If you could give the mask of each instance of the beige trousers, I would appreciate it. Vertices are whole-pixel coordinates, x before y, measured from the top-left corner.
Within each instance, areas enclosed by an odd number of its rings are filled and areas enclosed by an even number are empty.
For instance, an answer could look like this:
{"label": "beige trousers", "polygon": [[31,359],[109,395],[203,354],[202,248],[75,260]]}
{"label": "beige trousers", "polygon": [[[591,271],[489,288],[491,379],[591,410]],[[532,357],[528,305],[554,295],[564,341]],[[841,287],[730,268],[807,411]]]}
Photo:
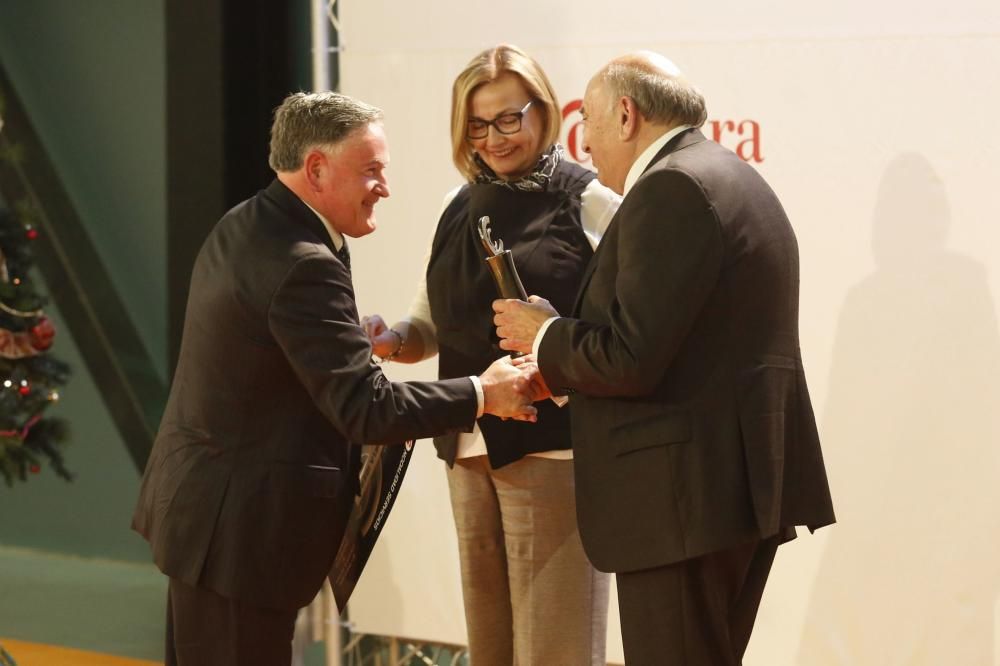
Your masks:
{"label": "beige trousers", "polygon": [[447,472],[460,552],[461,573],[471,666],[604,666],[609,576],[594,569],[584,553],[576,524],[573,462],[529,456],[494,471],[484,455],[456,460],[455,467]]}

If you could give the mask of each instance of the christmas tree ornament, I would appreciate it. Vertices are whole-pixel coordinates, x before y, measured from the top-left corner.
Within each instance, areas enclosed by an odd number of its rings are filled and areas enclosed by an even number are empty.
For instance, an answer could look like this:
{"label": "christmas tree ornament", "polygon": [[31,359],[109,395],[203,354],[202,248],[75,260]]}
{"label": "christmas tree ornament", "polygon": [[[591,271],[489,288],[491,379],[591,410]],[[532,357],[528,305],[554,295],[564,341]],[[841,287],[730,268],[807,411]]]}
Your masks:
{"label": "christmas tree ornament", "polygon": [[51,322],[48,318],[43,316],[38,321],[30,330],[31,336],[31,344],[33,348],[39,351],[44,351],[50,348],[55,334],[55,329]]}

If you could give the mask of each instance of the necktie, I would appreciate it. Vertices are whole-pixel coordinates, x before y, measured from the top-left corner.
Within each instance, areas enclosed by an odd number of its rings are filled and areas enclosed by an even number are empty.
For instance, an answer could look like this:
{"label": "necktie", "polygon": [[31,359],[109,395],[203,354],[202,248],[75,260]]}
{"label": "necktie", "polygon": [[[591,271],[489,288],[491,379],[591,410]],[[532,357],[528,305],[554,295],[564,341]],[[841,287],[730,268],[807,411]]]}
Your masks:
{"label": "necktie", "polygon": [[336,255],[349,271],[351,270],[351,264],[350,253],[346,242],[345,240],[340,249],[336,251]]}

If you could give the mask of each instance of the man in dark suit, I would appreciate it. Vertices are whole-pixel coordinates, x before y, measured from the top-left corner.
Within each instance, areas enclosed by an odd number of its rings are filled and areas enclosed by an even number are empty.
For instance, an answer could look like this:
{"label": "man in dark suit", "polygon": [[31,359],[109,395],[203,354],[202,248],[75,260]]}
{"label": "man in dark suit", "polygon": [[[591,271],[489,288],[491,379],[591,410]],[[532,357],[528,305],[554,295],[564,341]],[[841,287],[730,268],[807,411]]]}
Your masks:
{"label": "man in dark suit", "polygon": [[804,377],[798,339],[798,251],[793,231],[775,194],[753,168],[696,130],[707,118],[703,98],[662,55],[642,53],[613,60],[590,81],[584,100],[584,143],[603,183],[625,196],[584,277],[571,318],[559,317],[545,300],[495,302],[496,321],[503,348],[536,353],[542,379],[555,394],[569,394],[580,532],[588,555],[599,570],[616,571],[625,657],[628,663],[723,666],[741,663],[777,545],[793,537],[796,524],[815,528],[835,521],[814,419]]}
{"label": "man in dark suit", "polygon": [[360,237],[375,229],[374,205],[389,193],[384,171],[389,159],[380,110],[334,92],[290,95],[274,113],[270,162],[278,177],[264,190],[227,213],[208,236],[194,266],[180,355],[167,407],[144,476],[132,526],[150,542],[156,564],[169,578],[167,663],[185,666],[276,666],[288,663],[296,610],[314,598],[331,567],[356,490],[360,445],[396,443],[466,428],[483,412],[533,421],[534,409],[522,394],[527,379],[508,360],[495,363],[482,376],[434,382],[391,383],[372,361],[368,338],[359,326],[344,236]]}

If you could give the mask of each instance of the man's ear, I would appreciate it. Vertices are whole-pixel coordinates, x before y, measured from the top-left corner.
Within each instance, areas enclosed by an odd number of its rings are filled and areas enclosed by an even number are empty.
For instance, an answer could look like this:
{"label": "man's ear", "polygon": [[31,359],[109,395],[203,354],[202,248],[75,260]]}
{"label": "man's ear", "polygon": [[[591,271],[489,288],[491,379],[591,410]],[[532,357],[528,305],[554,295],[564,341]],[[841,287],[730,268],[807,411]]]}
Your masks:
{"label": "man's ear", "polygon": [[326,156],[321,150],[309,150],[304,159],[303,171],[311,190],[317,192],[322,190],[322,183],[324,171],[327,167],[327,160]]}
{"label": "man's ear", "polygon": [[634,100],[631,97],[623,96],[616,102],[615,114],[618,125],[619,138],[623,141],[629,141],[636,135],[639,129],[640,115]]}

